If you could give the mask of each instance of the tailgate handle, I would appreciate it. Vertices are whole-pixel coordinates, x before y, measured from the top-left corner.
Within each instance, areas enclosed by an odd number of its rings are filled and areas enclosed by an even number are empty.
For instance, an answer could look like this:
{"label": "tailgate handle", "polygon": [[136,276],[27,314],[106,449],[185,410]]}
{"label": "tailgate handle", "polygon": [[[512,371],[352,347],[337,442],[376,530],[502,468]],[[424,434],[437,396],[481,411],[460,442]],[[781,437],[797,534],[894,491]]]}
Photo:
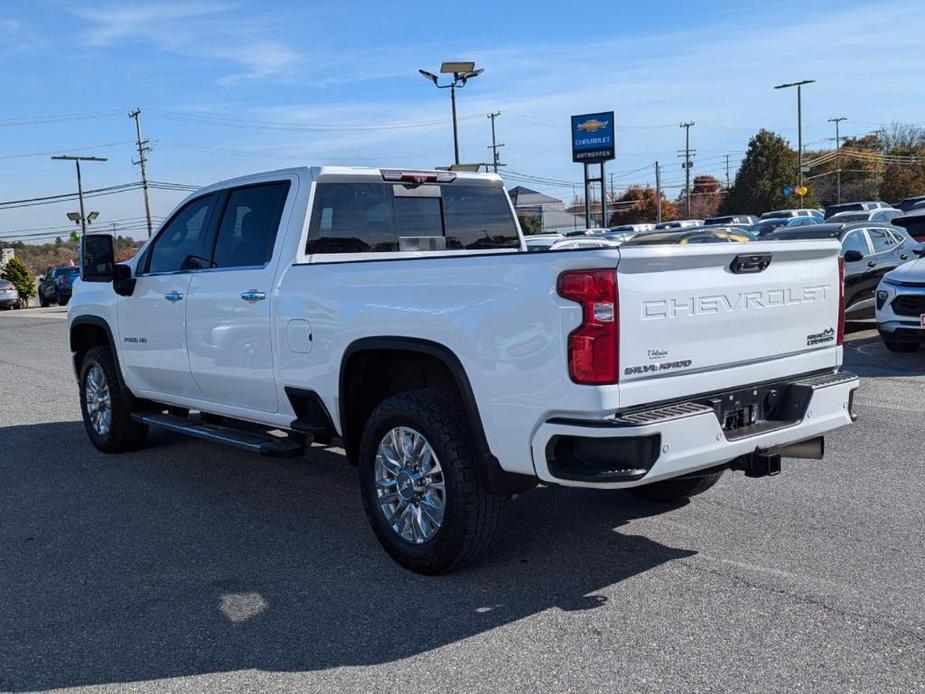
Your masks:
{"label": "tailgate handle", "polygon": [[735,274],[758,273],[764,271],[770,265],[772,257],[771,253],[765,253],[761,254],[737,255],[730,264],[730,270]]}

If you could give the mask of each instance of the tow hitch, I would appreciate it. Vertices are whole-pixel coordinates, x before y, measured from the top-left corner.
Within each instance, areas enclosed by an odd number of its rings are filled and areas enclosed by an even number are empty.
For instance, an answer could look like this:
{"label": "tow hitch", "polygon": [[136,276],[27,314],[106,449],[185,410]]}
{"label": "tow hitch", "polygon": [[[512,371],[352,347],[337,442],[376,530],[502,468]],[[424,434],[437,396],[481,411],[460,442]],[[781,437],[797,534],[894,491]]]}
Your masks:
{"label": "tow hitch", "polygon": [[734,470],[739,470],[744,472],[746,477],[756,478],[760,477],[776,475],[781,472],[781,454],[767,451],[756,450],[752,453],[747,455],[741,456],[733,461],[730,467]]}
{"label": "tow hitch", "polygon": [[743,471],[747,477],[759,477],[776,475],[781,472],[781,457],[809,459],[822,459],[824,455],[824,438],[820,436],[815,438],[771,449],[757,449],[753,452],[735,459],[730,465],[730,469]]}

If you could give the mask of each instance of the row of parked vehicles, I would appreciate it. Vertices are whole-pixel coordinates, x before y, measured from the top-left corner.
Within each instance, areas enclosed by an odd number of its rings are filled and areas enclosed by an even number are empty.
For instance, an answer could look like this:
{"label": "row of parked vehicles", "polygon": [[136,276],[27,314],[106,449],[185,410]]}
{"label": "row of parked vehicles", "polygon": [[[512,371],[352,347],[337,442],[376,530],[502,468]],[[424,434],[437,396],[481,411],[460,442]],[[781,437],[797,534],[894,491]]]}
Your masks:
{"label": "row of parked vehicles", "polygon": [[885,344],[890,350],[899,352],[914,351],[925,339],[925,260],[919,260],[925,253],[925,202],[924,197],[905,199],[899,208],[875,200],[830,205],[825,209],[791,209],[770,211],[758,217],[751,215],[731,215],[702,220],[676,220],[659,224],[624,225],[607,229],[590,229],[528,237],[526,243],[530,251],[644,246],[664,244],[722,243],[744,243],[752,241],[836,239],[841,243],[844,272],[844,298],[846,319],[876,318]]}

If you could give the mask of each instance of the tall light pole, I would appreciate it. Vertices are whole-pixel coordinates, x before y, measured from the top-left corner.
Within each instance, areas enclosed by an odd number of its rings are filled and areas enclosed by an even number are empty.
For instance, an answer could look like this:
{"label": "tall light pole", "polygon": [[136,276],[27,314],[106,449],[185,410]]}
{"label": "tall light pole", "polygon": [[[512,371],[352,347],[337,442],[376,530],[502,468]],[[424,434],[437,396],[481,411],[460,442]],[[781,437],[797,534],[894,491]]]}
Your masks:
{"label": "tall light pole", "polygon": [[81,228],[82,235],[86,234],[87,217],[85,213],[82,184],[80,161],[107,161],[107,158],[91,156],[80,156],[59,155],[50,157],[55,160],[75,161],[76,166]]}
{"label": "tall light pole", "polygon": [[438,84],[439,76],[419,68],[419,73],[434,84],[439,89],[449,88],[451,93],[451,101],[454,147],[454,161],[456,165],[460,165],[458,137],[458,131],[455,90],[464,87],[469,80],[483,73],[484,69],[476,69],[474,61],[451,61],[442,63],[440,73],[452,75],[452,81],[447,84]]}
{"label": "tall light pole", "polygon": [[[799,82],[776,85],[773,89],[780,89],[796,87],[797,91],[798,141],[798,165],[799,169],[798,174],[799,188],[802,189],[803,185],[803,158],[802,135],[802,116],[801,93],[801,87],[807,84],[814,83],[816,80],[804,80]],[[802,206],[803,197],[801,194],[801,208]]]}

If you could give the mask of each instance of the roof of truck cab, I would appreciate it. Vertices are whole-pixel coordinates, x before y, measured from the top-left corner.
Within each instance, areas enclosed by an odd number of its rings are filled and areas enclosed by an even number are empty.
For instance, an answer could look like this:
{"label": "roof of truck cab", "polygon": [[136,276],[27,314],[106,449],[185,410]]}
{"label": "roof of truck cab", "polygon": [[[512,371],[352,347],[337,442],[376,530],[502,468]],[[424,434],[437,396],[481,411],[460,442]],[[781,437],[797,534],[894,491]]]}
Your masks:
{"label": "roof of truck cab", "polygon": [[[196,194],[213,190],[245,185],[253,182],[264,181],[277,177],[300,175],[316,179],[321,176],[368,177],[373,177],[381,180],[381,172],[385,170],[436,173],[445,173],[447,172],[430,169],[419,169],[411,167],[362,167],[340,166],[304,166],[257,172],[208,184],[197,190]],[[491,181],[501,183],[501,177],[493,173],[460,172],[454,172],[457,180],[468,180]]]}

